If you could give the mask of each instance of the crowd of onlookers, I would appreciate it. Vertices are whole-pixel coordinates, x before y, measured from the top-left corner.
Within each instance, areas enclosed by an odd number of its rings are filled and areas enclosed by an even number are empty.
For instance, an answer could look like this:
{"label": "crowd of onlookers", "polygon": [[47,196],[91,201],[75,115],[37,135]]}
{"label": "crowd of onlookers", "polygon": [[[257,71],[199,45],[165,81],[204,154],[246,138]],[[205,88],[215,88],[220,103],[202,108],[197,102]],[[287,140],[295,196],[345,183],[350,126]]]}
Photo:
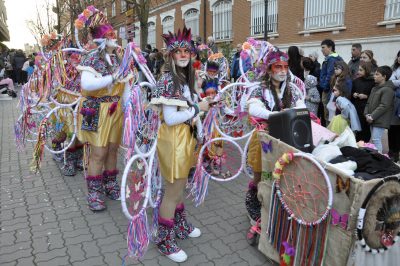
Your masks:
{"label": "crowd of onlookers", "polygon": [[382,140],[387,132],[389,155],[395,162],[399,161],[400,141],[400,50],[393,57],[394,61],[392,66],[379,66],[372,50],[363,50],[361,44],[357,43],[353,44],[351,50],[351,61],[345,62],[335,50],[335,42],[329,39],[321,41],[321,51],[324,57],[322,65],[318,62],[318,53],[314,52],[307,57],[301,54],[301,50],[296,45],[288,48],[289,68],[293,74],[304,81],[306,89],[306,106],[321,119],[323,124],[336,133],[342,132],[344,127],[348,126],[354,131],[357,141],[372,142],[381,153],[383,149]]}
{"label": "crowd of onlookers", "polygon": [[30,55],[27,57],[23,51],[19,49],[18,50],[12,49],[8,50],[0,48],[0,86],[7,86],[8,90],[3,92],[15,97],[16,95],[14,85],[15,84],[18,86],[26,83],[29,77],[34,71],[34,60],[35,54]]}

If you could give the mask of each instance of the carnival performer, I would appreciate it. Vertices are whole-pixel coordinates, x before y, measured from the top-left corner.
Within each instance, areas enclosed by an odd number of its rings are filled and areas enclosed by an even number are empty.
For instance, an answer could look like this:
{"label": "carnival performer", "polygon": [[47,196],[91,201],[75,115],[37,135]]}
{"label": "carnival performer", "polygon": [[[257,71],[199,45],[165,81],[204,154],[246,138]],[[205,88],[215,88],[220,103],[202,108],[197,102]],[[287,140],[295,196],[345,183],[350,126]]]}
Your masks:
{"label": "carnival performer", "polygon": [[[260,75],[263,79],[260,87],[255,88],[251,93],[247,102],[248,114],[262,124],[269,120],[268,119],[270,115],[281,111],[285,109],[297,107],[305,107],[303,100],[301,100],[300,92],[295,83],[291,82],[291,76],[288,70],[288,55],[275,47],[261,61],[256,71],[260,73],[266,69],[265,75]],[[256,130],[249,145],[248,156],[248,163],[253,168],[254,176],[254,180],[249,183],[249,188],[246,195],[246,207],[252,221],[257,221],[260,217],[260,212],[261,204],[258,200],[257,195],[257,186],[261,179],[262,166],[261,163],[261,144]]]}
{"label": "carnival performer", "polygon": [[158,134],[157,150],[161,174],[165,179],[164,185],[165,193],[160,207],[158,233],[156,241],[159,251],[175,262],[184,262],[187,258],[187,254],[177,245],[176,238],[183,239],[190,237],[198,237],[202,234],[200,230],[187,221],[183,201],[185,188],[190,168],[195,164],[195,154],[196,139],[194,127],[194,120],[200,111],[207,111],[210,105],[206,100],[199,102],[194,88],[195,84],[195,76],[191,62],[191,53],[193,49],[191,42],[191,31],[185,27],[181,33],[180,29],[177,34],[170,33],[162,35],[167,47],[167,62],[170,68],[168,72],[163,73],[152,96],[151,104],[161,107],[161,113],[160,117],[162,122]]}
{"label": "carnival performer", "polygon": [[113,27],[109,24],[105,15],[91,6],[87,8],[86,13],[93,13],[85,23],[80,23],[79,18],[75,23],[77,28],[83,24],[87,26],[94,43],[97,43],[98,48],[85,55],[77,68],[81,73],[81,93],[83,97],[80,103],[78,119],[78,138],[81,142],[90,144],[90,149],[88,167],[86,178],[88,191],[87,199],[89,208],[93,211],[100,211],[106,208],[104,194],[113,200],[117,200],[120,196],[120,187],[117,180],[118,171],[116,167],[117,161],[117,152],[121,140],[123,121],[122,98],[124,91],[129,93],[127,83],[120,82],[120,76],[116,74],[119,60],[116,50],[118,47],[115,34]]}
{"label": "carnival performer", "polygon": [[[58,101],[65,103],[75,102],[80,94],[81,89],[80,86],[80,73],[76,68],[80,61],[80,55],[76,53],[69,54],[71,55],[66,55],[67,63],[65,66],[68,77],[65,82],[65,87],[59,90],[57,94]],[[83,145],[76,138],[74,142],[65,152],[65,161],[63,157],[61,160],[63,163],[60,169],[61,173],[66,176],[72,176],[76,175],[76,170],[83,170],[84,166],[83,163]],[[54,158],[58,158],[57,156]]]}

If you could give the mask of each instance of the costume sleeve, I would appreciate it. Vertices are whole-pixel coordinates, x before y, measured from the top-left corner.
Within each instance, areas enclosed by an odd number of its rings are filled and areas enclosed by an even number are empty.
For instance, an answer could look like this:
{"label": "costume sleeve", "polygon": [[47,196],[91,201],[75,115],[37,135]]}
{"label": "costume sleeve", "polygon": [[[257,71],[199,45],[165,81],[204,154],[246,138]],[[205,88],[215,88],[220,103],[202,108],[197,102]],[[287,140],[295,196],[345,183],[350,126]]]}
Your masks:
{"label": "costume sleeve", "polygon": [[261,105],[256,102],[254,102],[249,104],[249,114],[252,116],[264,119],[268,119],[270,115],[270,114],[275,113],[268,110]]}
{"label": "costume sleeve", "polygon": [[111,75],[109,75],[102,77],[97,77],[93,72],[83,70],[81,76],[81,87],[83,90],[92,91],[102,89],[111,85],[113,80]]}
{"label": "costume sleeve", "polygon": [[162,106],[163,110],[163,115],[165,123],[169,126],[172,126],[180,124],[192,118],[195,114],[195,109],[192,107],[188,109],[180,111],[178,111],[178,107],[176,106],[168,105],[164,105]]}
{"label": "costume sleeve", "polygon": [[309,97],[310,97],[309,101],[313,103],[319,103],[320,101],[320,96],[318,91],[316,87],[309,89]]}

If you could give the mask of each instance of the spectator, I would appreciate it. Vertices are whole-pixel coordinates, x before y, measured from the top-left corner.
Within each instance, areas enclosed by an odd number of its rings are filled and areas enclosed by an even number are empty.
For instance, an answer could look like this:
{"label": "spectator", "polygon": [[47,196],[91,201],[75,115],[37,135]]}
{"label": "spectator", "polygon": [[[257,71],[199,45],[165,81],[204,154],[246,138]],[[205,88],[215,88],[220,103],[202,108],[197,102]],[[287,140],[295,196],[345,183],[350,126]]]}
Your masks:
{"label": "spectator", "polygon": [[7,85],[8,89],[8,93],[13,96],[13,95],[17,95],[15,93],[14,84],[12,80],[12,79],[6,77],[5,70],[5,68],[2,68],[0,72],[0,85]]}
{"label": "spectator", "polygon": [[302,61],[302,65],[304,69],[304,80],[306,91],[305,103],[309,111],[315,114],[316,116],[318,113],[318,108],[320,101],[320,95],[317,88],[317,78],[314,76],[310,74],[311,69],[315,68],[314,67],[314,63],[311,58],[305,57],[304,57]]}
{"label": "spectator", "polygon": [[392,69],[388,66],[382,66],[377,68],[374,77],[375,82],[375,86],[372,90],[367,102],[364,112],[364,114],[366,117],[366,121],[370,124],[371,128],[371,141],[376,147],[379,152],[382,152],[382,137],[386,128],[387,130],[390,126],[393,113],[394,90],[394,86],[393,82],[389,80],[392,74]]}
{"label": "spectator", "polygon": [[213,53],[218,53],[218,48],[214,41],[214,38],[211,36],[210,35],[207,39],[207,43],[208,47],[212,50]]}
{"label": "spectator", "polygon": [[161,69],[164,63],[163,53],[161,52],[156,52],[154,58],[154,63],[153,67],[155,76],[157,76],[161,74]]}
{"label": "spectator", "polygon": [[335,101],[335,105],[336,109],[335,114],[327,128],[338,135],[342,134],[346,127],[350,126],[352,131],[357,132],[361,130],[361,126],[357,112],[354,106],[347,97],[344,97],[347,89],[344,80],[338,80],[333,87],[332,91]]}
{"label": "spectator", "polygon": [[360,61],[367,62],[371,62],[372,64],[371,76],[374,77],[374,74],[377,68],[378,67],[377,62],[374,58],[374,54],[373,51],[369,50],[364,50],[363,52],[362,50],[360,57]]}
{"label": "spectator", "polygon": [[29,61],[29,65],[26,71],[27,73],[27,78],[29,81],[30,76],[33,74],[34,70],[34,62],[35,61],[31,60]]}
{"label": "spectator", "polygon": [[197,35],[195,43],[196,47],[202,44],[202,39],[199,35],[198,37]]}
{"label": "spectator", "polygon": [[320,76],[321,66],[319,62],[318,61],[318,53],[314,51],[309,56],[309,57],[313,62],[313,69],[310,70],[310,74],[316,77],[319,82]]}
{"label": "spectator", "polygon": [[359,71],[360,57],[362,49],[362,45],[360,43],[356,43],[352,45],[351,53],[352,57],[348,64],[350,71],[350,73],[352,80],[356,79]]}
{"label": "spectator", "polygon": [[335,85],[337,80],[338,81],[343,82],[344,86],[344,90],[341,96],[345,97],[349,99],[350,99],[352,90],[352,81],[350,76],[350,72],[347,64],[343,61],[337,61],[335,62],[334,63],[334,73],[331,78],[331,79],[330,83],[332,90]]}
{"label": "spectator", "polygon": [[17,51],[13,59],[12,63],[15,75],[16,80],[14,81],[18,84],[16,85],[22,85],[23,81],[23,77],[22,68],[26,60],[26,58],[22,50],[17,50]]}
{"label": "spectator", "polygon": [[[240,61],[240,53],[242,50],[242,44],[240,43],[239,42],[236,46],[236,53],[233,55],[232,59],[231,72],[231,79],[232,77],[235,82],[242,74],[242,72],[240,72],[240,65],[239,67]],[[245,63],[243,65],[243,71],[246,72],[249,68],[249,67],[248,63],[250,62],[250,58],[247,58]]]}
{"label": "spectator", "polygon": [[322,92],[322,102],[324,106],[324,116],[325,120],[328,120],[328,111],[326,107],[329,101],[330,95],[330,84],[331,78],[334,73],[334,62],[339,61],[343,61],[341,57],[335,52],[335,42],[329,39],[326,39],[321,42],[321,49],[322,53],[325,57],[324,61],[322,65],[320,76],[320,85]]}
{"label": "spectator", "polygon": [[390,79],[393,83],[395,87],[394,110],[394,112],[388,134],[389,146],[389,155],[395,163],[399,161],[400,143],[400,85],[400,51],[398,51],[397,56],[394,62],[393,68],[393,73]]}
{"label": "spectator", "polygon": [[299,49],[297,46],[290,46],[288,49],[288,54],[289,58],[288,65],[289,63],[289,68],[292,73],[303,81],[304,81],[304,74],[303,70],[301,66],[302,55],[300,54]]}
{"label": "spectator", "polygon": [[360,120],[361,126],[361,131],[356,133],[356,140],[359,141],[361,140],[367,142],[369,141],[371,136],[369,123],[367,123],[364,113],[365,107],[369,96],[373,87],[374,87],[375,83],[374,79],[371,76],[372,66],[372,62],[360,62],[358,74],[358,78],[353,81],[352,94],[351,100],[355,107]]}

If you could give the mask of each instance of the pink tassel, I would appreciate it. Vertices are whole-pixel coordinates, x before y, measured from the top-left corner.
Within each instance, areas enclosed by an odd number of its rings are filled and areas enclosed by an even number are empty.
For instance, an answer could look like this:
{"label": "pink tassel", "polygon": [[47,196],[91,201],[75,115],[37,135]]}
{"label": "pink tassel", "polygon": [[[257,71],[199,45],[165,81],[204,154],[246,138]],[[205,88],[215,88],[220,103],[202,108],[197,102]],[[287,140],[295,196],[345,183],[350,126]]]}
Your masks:
{"label": "pink tassel", "polygon": [[150,238],[148,225],[146,209],[143,209],[138,215],[134,216],[129,224],[128,229],[127,239],[128,249],[128,256],[133,258],[138,259],[142,258],[145,254],[147,250],[149,243]]}
{"label": "pink tassel", "polygon": [[203,203],[208,192],[208,184],[210,177],[210,175],[204,169],[201,161],[199,160],[198,165],[197,163],[195,174],[194,172],[193,180],[188,186],[190,189],[190,195],[194,196],[195,206],[197,207]]}
{"label": "pink tassel", "polygon": [[108,112],[110,116],[116,111],[118,104],[118,102],[113,102],[110,107],[109,106]]}
{"label": "pink tassel", "polygon": [[213,124],[216,118],[217,114],[217,108],[213,107],[208,112],[204,120],[203,125],[203,134],[206,141],[210,140],[212,137],[212,133],[214,128]]}

